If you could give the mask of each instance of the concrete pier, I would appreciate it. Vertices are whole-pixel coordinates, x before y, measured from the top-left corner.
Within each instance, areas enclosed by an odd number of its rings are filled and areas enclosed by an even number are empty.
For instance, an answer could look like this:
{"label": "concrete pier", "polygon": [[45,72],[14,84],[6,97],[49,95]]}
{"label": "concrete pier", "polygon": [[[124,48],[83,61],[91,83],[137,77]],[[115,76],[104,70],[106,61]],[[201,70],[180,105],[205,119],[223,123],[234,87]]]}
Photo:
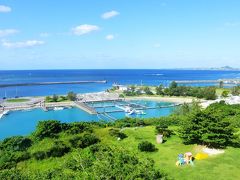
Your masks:
{"label": "concrete pier", "polygon": [[89,113],[90,114],[97,114],[96,110],[93,108],[89,106],[82,102],[76,101],[74,103],[76,107],[77,107]]}
{"label": "concrete pier", "polygon": [[30,86],[45,85],[51,85],[66,84],[78,84],[93,83],[107,83],[107,81],[105,80],[101,80],[97,81],[74,81],[58,82],[35,82],[23,83],[7,84],[0,84],[0,88],[6,87],[10,87],[25,86]]}

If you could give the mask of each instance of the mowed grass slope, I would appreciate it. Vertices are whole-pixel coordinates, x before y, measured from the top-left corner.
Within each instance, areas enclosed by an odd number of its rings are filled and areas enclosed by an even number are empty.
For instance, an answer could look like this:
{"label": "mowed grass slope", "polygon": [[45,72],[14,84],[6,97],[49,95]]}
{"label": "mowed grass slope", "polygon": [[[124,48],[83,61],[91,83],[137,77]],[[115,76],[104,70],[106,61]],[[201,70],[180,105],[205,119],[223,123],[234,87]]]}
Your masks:
{"label": "mowed grass slope", "polygon": [[[209,180],[216,179],[220,180],[222,179],[226,180],[227,179],[231,180],[240,179],[240,169],[239,171],[240,163],[240,156],[238,148],[230,148],[226,149],[224,154],[209,157],[208,159],[202,160],[194,160],[194,166],[187,165],[179,167],[178,168],[175,164],[177,160],[177,155],[180,153],[184,153],[190,151],[195,155],[200,151],[201,147],[194,145],[183,145],[178,137],[179,136],[174,135],[170,138],[163,144],[156,144],[155,128],[151,126],[146,127],[134,128],[127,128],[122,131],[129,136],[123,140],[119,141],[115,138],[109,135],[109,128],[99,128],[95,129],[95,134],[101,139],[101,143],[110,146],[123,149],[128,150],[135,153],[143,158],[152,158],[155,162],[155,166],[168,174],[175,179],[180,179],[193,180],[197,179]],[[60,158],[51,158],[39,161],[32,159],[23,163],[19,163],[18,167],[28,170],[43,170],[51,168],[56,168],[61,166],[69,156],[74,156],[74,151]],[[138,150],[138,143],[145,140],[149,141],[156,145],[158,151],[150,153],[140,152]],[[51,145],[51,139],[46,139],[31,147],[30,151],[33,152],[46,149]],[[66,141],[71,137],[60,136],[60,140]]]}

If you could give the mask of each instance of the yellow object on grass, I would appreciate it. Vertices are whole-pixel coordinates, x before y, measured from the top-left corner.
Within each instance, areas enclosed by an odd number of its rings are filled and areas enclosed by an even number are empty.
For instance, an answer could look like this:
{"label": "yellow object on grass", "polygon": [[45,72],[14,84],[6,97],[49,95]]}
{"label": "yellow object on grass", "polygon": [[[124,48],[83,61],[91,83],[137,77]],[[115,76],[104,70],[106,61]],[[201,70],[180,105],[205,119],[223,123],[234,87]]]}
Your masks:
{"label": "yellow object on grass", "polygon": [[196,160],[200,160],[208,158],[208,154],[204,153],[197,153],[195,157]]}

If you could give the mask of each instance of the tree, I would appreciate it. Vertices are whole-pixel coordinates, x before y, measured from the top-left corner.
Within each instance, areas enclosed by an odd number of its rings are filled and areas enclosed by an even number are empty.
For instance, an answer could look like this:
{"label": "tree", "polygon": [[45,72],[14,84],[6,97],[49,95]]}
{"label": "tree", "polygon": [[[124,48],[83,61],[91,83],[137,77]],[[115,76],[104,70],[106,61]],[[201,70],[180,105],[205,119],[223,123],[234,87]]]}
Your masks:
{"label": "tree", "polygon": [[153,94],[149,87],[147,86],[146,85],[143,89],[146,94],[149,95],[153,95]]}
{"label": "tree", "polygon": [[185,144],[195,144],[207,145],[208,147],[215,148],[224,148],[229,145],[231,145],[232,140],[234,139],[233,132],[233,128],[230,122],[226,117],[230,116],[233,112],[227,109],[227,105],[224,104],[224,102],[220,102],[212,105],[207,108],[207,109],[193,113],[189,115],[185,122],[184,124],[183,122],[180,132],[180,136]]}
{"label": "tree", "polygon": [[69,92],[67,95],[67,99],[71,101],[75,101],[77,98],[77,97],[76,93],[72,92]]}
{"label": "tree", "polygon": [[163,85],[160,85],[156,87],[156,94],[159,95],[164,95],[164,90]]}
{"label": "tree", "polygon": [[53,103],[54,102],[57,102],[58,100],[58,96],[54,94],[52,98]]}
{"label": "tree", "polygon": [[222,82],[221,80],[219,83],[219,88],[223,88],[224,84],[223,80]]}
{"label": "tree", "polygon": [[36,138],[41,139],[45,138],[46,137],[55,137],[58,133],[62,131],[62,123],[61,125],[60,121],[53,120],[50,120],[46,121],[40,121],[37,126],[35,132],[33,133]]}
{"label": "tree", "polygon": [[14,151],[24,151],[32,145],[32,143],[31,139],[27,138],[28,137],[18,136],[12,136],[14,137],[7,138],[2,141],[4,142],[1,142],[0,147],[1,150]]}
{"label": "tree", "polygon": [[154,144],[151,144],[153,143],[146,141],[142,141],[144,142],[140,142],[138,146],[138,148],[140,151],[149,152],[153,152],[157,150],[157,149]]}
{"label": "tree", "polygon": [[169,86],[170,89],[174,89],[178,87],[178,84],[174,81],[173,80]]}
{"label": "tree", "polygon": [[232,89],[232,95],[238,96],[240,93],[240,86],[234,86]]}
{"label": "tree", "polygon": [[224,97],[228,97],[229,93],[230,92],[225,90],[223,91],[221,96]]}
{"label": "tree", "polygon": [[45,99],[46,102],[51,102],[52,100],[53,99],[49,96],[46,96]]}
{"label": "tree", "polygon": [[215,100],[216,98],[216,88],[214,87],[208,87],[204,89],[204,98],[207,100]]}

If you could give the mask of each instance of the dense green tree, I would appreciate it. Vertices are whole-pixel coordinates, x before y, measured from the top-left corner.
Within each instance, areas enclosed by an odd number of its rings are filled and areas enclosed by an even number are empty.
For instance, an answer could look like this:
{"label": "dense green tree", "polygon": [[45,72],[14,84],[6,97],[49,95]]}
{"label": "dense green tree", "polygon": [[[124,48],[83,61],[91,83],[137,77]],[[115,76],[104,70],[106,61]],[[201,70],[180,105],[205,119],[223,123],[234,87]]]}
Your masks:
{"label": "dense green tree", "polygon": [[69,92],[67,95],[67,99],[71,101],[75,101],[77,98],[77,97],[76,93],[72,92]]}
{"label": "dense green tree", "polygon": [[219,148],[223,148],[229,145],[231,145],[232,140],[234,139],[233,134],[233,128],[230,122],[226,117],[227,115],[229,116],[231,112],[226,109],[225,111],[222,111],[221,108],[226,108],[227,104],[226,106],[223,101],[222,103],[217,103],[210,106],[206,109],[198,112],[191,113],[183,124],[180,131],[180,137],[182,137],[184,143],[187,144],[194,144],[194,143],[198,144],[207,145],[208,147]]}
{"label": "dense green tree", "polygon": [[221,80],[219,83],[219,88],[223,88],[224,84],[223,80],[222,82]]}
{"label": "dense green tree", "polygon": [[61,125],[60,121],[52,120],[49,120],[45,121],[40,121],[37,125],[35,132],[33,133],[36,138],[41,139],[42,139],[46,137],[56,137],[57,134],[62,131],[62,123]]}
{"label": "dense green tree", "polygon": [[153,93],[149,87],[147,86],[146,85],[143,89],[143,90],[145,93],[145,94],[149,95],[153,95]]}
{"label": "dense green tree", "polygon": [[174,89],[178,87],[178,84],[174,81],[172,81],[169,86],[170,89]]}
{"label": "dense green tree", "polygon": [[32,140],[29,138],[21,136],[12,136],[14,137],[7,138],[3,140],[0,144],[0,149],[6,151],[23,151],[30,147],[32,144]]}
{"label": "dense green tree", "polygon": [[164,95],[164,89],[163,85],[160,85],[155,88],[157,96],[158,95]]}
{"label": "dense green tree", "polygon": [[216,88],[214,87],[207,87],[206,89],[205,87],[204,94],[204,98],[207,100],[215,100],[216,98]]}
{"label": "dense green tree", "polygon": [[157,149],[154,144],[150,143],[152,142],[145,141],[143,141],[138,144],[138,148],[140,151],[149,152],[153,152],[157,150]]}
{"label": "dense green tree", "polygon": [[240,93],[240,86],[234,86],[232,89],[232,95],[238,96]]}
{"label": "dense green tree", "polygon": [[55,93],[52,98],[53,103],[54,102],[58,102],[58,97]]}

